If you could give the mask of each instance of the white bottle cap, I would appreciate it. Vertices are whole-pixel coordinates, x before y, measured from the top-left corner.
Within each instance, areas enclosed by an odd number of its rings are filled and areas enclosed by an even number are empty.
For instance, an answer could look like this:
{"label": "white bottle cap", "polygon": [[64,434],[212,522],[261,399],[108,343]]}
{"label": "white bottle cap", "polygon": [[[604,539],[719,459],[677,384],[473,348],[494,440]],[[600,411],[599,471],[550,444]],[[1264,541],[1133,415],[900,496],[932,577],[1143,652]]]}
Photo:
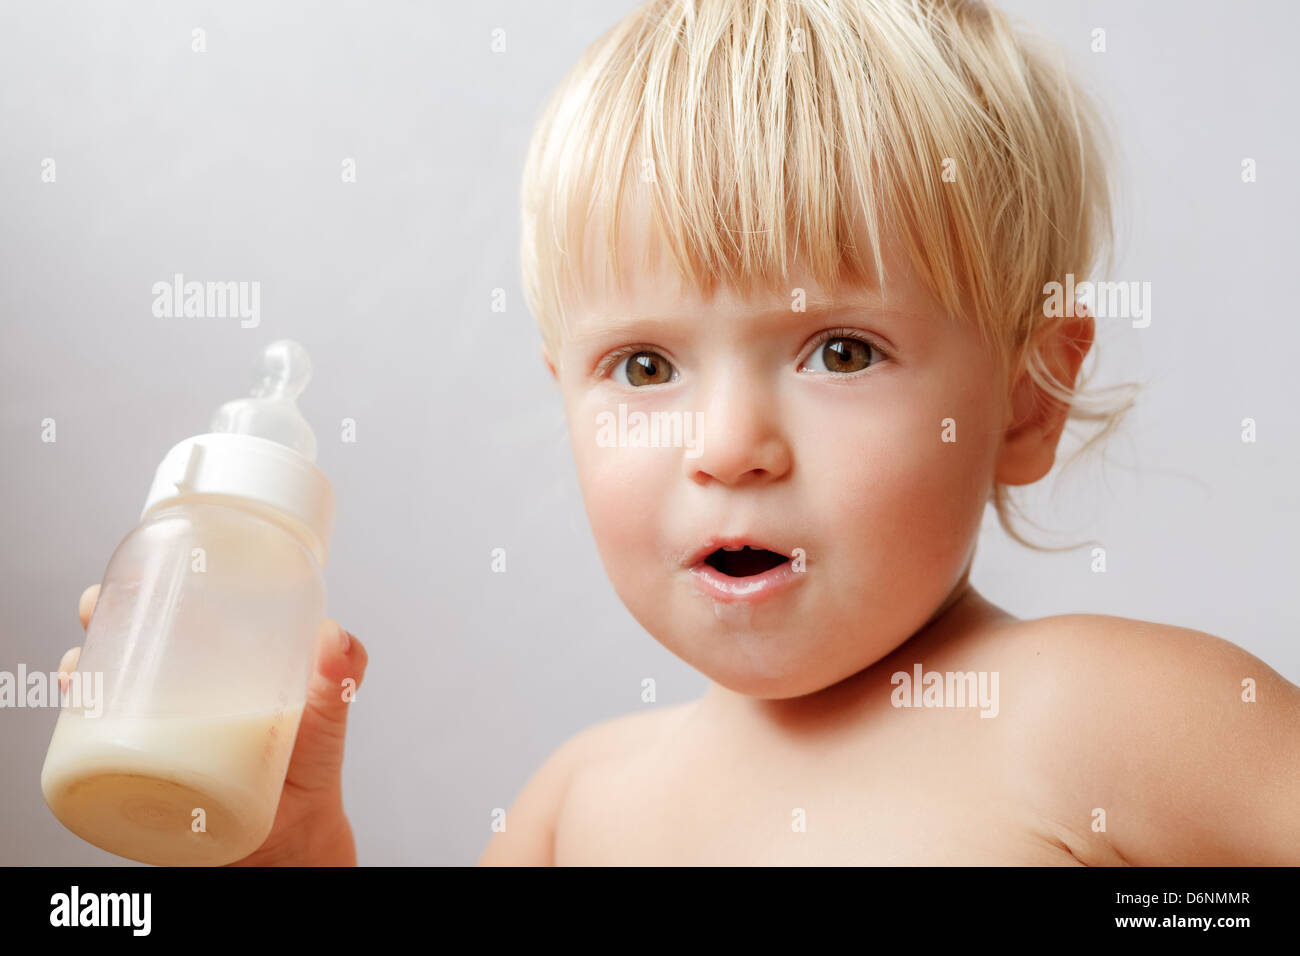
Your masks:
{"label": "white bottle cap", "polygon": [[322,568],[326,565],[336,505],[331,482],[314,463],[317,448],[314,433],[295,403],[311,376],[310,360],[301,345],[288,339],[270,343],[259,357],[251,396],[225,403],[214,413],[209,433],[188,438],[170,449],[158,468],[140,517],[160,506],[192,495],[236,497],[255,506],[268,507],[278,513],[275,517],[291,526],[310,548]]}

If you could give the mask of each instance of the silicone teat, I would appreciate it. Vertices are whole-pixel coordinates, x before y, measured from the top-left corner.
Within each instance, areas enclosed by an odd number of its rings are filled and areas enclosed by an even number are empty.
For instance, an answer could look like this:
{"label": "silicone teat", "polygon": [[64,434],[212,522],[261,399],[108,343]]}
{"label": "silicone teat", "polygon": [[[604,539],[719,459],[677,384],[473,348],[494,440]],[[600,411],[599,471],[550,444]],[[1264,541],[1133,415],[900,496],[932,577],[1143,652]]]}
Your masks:
{"label": "silicone teat", "polygon": [[306,387],[311,375],[311,363],[305,349],[295,341],[285,339],[273,342],[264,349],[255,366],[251,397],[233,400],[222,405],[213,415],[209,431],[250,435],[271,440],[296,450],[310,460],[315,461],[317,444],[314,432],[298,408],[296,400]]}

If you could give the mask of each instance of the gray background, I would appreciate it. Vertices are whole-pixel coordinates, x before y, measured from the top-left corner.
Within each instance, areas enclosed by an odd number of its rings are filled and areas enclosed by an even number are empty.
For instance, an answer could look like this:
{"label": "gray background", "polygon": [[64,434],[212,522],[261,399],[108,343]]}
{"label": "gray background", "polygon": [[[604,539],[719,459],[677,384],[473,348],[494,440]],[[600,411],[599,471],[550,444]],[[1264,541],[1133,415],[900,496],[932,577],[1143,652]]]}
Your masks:
{"label": "gray background", "polygon": [[[5,3],[0,40],[0,481],[0,670],[52,669],[81,635],[75,601],[136,521],[155,467],[172,443],[204,430],[214,406],[243,392],[252,356],[273,338],[295,337],[309,349],[317,372],[302,404],[321,441],[319,461],[336,485],[340,510],[327,577],[331,613],[367,643],[371,667],[351,717],[344,788],[362,864],[473,863],[487,841],[491,808],[507,805],[546,755],[583,726],[640,708],[640,680],[655,677],[661,705],[698,697],[706,680],[660,647],[624,610],[602,572],[579,499],[559,400],[538,356],[539,340],[519,290],[517,191],[523,151],[543,97],[580,52],[632,5],[630,1],[466,3]],[[1151,328],[1103,323],[1101,379],[1142,381],[1146,393],[1103,468],[1087,463],[1029,501],[1037,519],[1107,547],[1108,573],[1092,574],[1087,549],[1046,556],[1018,547],[988,522],[973,577],[988,597],[1019,616],[1086,611],[1163,621],[1223,635],[1300,681],[1294,592],[1299,524],[1294,356],[1300,343],[1292,295],[1297,209],[1294,42],[1300,23],[1295,3],[1017,2],[1005,4],[1058,43],[1113,115],[1125,161],[1120,257],[1110,278],[1153,283]],[[63,830],[44,805],[37,780],[56,711],[0,710],[0,863],[121,863]],[[151,286],[178,271],[193,279],[261,281],[262,324],[243,330],[236,319],[154,319]],[[1259,182],[1245,186],[1238,172],[1243,156],[1258,160]],[[336,422],[357,419],[357,443],[340,443]],[[489,573],[492,548],[508,549],[508,573]],[[1241,418],[1258,420],[1258,443],[1240,441]],[[1089,52],[1090,30],[1106,28],[1108,52]],[[192,28],[207,29],[207,53],[190,52]],[[343,158],[356,158],[358,182],[340,182]],[[57,443],[40,442],[44,417],[57,419]],[[492,28],[506,29],[507,52],[489,51]],[[57,183],[40,182],[43,158],[57,160]],[[507,312],[490,311],[492,289],[505,289]]]}

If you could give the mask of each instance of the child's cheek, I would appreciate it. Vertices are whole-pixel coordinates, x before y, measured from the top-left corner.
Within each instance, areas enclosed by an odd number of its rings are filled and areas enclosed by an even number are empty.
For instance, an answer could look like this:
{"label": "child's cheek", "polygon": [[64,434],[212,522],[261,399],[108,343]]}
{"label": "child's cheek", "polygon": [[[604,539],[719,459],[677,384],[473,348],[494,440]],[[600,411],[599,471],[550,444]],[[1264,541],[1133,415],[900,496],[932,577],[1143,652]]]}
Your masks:
{"label": "child's cheek", "polygon": [[575,409],[577,417],[570,417],[570,435],[576,471],[592,532],[605,569],[616,589],[622,593],[622,578],[635,576],[636,570],[662,550],[660,511],[671,490],[668,486],[675,476],[680,480],[680,449],[604,446],[599,442],[595,409]]}
{"label": "child's cheek", "polygon": [[810,499],[827,503],[821,527],[843,529],[835,542],[867,591],[888,590],[898,599],[907,593],[918,606],[915,613],[927,615],[960,575],[976,537],[989,491],[996,441],[988,408],[963,396],[962,388],[899,391],[855,410],[852,420],[841,416],[826,416],[827,435],[839,434],[838,441],[807,441],[801,451],[808,480],[817,486]]}

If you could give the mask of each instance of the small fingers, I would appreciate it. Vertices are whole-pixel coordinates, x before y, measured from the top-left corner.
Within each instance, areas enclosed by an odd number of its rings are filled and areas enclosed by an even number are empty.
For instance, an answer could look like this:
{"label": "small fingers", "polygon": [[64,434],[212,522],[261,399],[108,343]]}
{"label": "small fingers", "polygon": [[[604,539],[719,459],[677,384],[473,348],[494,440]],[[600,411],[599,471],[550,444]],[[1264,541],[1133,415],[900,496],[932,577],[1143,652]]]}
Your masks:
{"label": "small fingers", "polygon": [[100,592],[100,584],[95,584],[87,588],[83,592],[79,600],[79,616],[84,630],[87,626]]}
{"label": "small fingers", "polygon": [[59,674],[59,683],[61,692],[67,691],[68,679],[66,675],[75,671],[79,658],[81,650],[81,646],[76,646],[66,651],[61,660],[58,668]]}

